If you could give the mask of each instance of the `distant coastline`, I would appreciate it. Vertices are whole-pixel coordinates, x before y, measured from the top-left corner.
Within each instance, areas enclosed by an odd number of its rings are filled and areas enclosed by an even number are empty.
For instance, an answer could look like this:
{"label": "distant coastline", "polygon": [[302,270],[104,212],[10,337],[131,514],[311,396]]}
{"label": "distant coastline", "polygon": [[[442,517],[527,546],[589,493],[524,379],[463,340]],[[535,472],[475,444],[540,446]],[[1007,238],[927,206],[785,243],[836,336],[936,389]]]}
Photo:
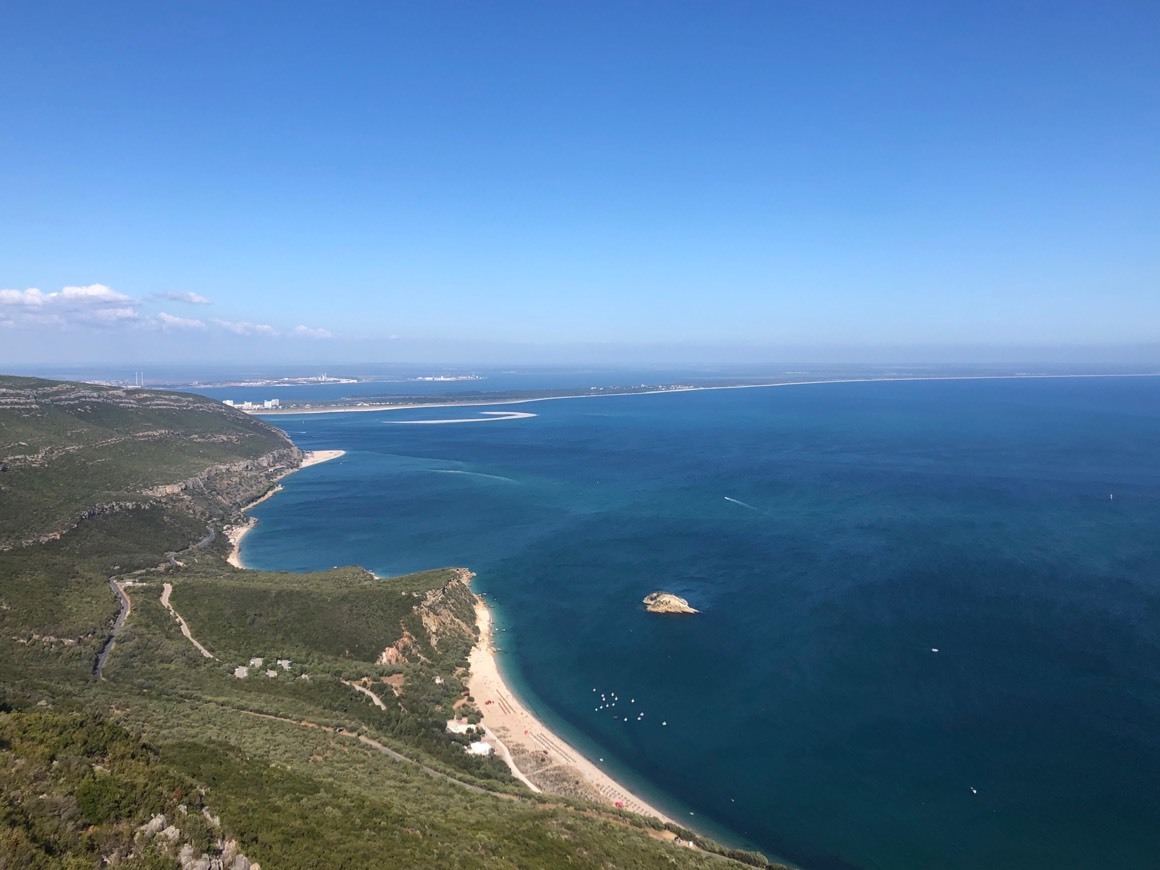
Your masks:
{"label": "distant coastline", "polygon": [[370,404],[363,401],[354,405],[337,403],[325,405],[311,404],[304,407],[290,407],[274,409],[245,409],[247,413],[259,416],[307,415],[337,413],[379,412],[450,407],[481,407],[539,402],[556,400],[667,394],[672,393],[748,389],[765,389],[778,387],[833,384],[932,381],[1075,379],[1145,378],[1160,377],[1160,372],[1126,372],[1122,373],[1029,373],[982,375],[908,375],[853,378],[834,378],[712,385],[683,385],[648,387],[637,389],[603,389],[599,392],[567,390],[555,395],[509,396],[496,398],[468,397],[458,400]]}

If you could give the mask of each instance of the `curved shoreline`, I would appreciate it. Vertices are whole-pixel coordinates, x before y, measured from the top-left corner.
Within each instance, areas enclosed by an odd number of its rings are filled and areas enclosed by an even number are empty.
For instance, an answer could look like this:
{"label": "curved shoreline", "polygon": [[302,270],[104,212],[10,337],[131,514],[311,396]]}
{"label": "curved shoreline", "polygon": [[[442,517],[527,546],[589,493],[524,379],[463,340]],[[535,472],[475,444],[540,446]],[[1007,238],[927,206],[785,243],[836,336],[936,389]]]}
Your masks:
{"label": "curved shoreline", "polygon": [[[248,532],[253,529],[258,521],[252,517],[246,517],[245,522],[225,528],[224,533],[232,548],[227,556],[227,562],[235,568],[242,569],[246,567],[240,557],[240,546],[243,539]],[[345,454],[346,450],[318,450],[305,452],[303,462],[289,473],[293,473],[304,468],[341,457]],[[243,514],[280,492],[282,488],[280,482],[258,498],[241,508]]]}
{"label": "curved shoreline", "polygon": [[[480,635],[470,654],[468,687],[483,715],[482,724],[499,745],[496,749],[517,778],[545,792],[585,798],[675,824],[671,818],[614,779],[558,734],[550,729],[524,705],[502,676],[494,650],[491,611],[477,594],[475,612]],[[551,773],[551,781],[574,779],[580,786],[566,791],[552,788],[550,781],[536,782],[538,770],[517,767],[519,758],[538,758],[543,760],[540,770]]]}
{"label": "curved shoreline", "polygon": [[[496,750],[515,776],[532,790],[584,798],[672,823],[671,818],[612,778],[567,741],[549,728],[523,703],[503,678],[499,668],[492,639],[492,615],[482,598],[476,593],[475,613],[479,636],[469,655],[469,688],[483,714],[482,724],[488,739],[496,744]],[[245,569],[240,557],[240,542],[256,524],[256,519],[247,517],[245,522],[227,529],[226,534],[232,546],[228,561],[236,568]],[[344,450],[311,451],[296,470],[344,456]],[[280,484],[243,508],[244,512],[282,491]],[[535,770],[521,770],[519,759],[548,759]],[[559,788],[560,780],[572,780],[568,788]]]}

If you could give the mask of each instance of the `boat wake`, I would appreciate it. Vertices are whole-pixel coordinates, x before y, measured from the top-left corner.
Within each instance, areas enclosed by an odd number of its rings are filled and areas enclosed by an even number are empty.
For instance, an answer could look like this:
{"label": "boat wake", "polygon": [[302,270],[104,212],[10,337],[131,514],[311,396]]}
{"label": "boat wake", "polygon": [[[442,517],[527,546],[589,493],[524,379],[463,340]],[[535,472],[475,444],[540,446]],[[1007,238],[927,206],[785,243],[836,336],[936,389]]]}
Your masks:
{"label": "boat wake", "polygon": [[499,475],[464,470],[450,469],[429,469],[434,473],[463,475],[490,479],[514,483],[519,483],[515,479]]}
{"label": "boat wake", "polygon": [[725,495],[724,500],[761,514],[768,516],[772,516],[770,513],[745,502]]}

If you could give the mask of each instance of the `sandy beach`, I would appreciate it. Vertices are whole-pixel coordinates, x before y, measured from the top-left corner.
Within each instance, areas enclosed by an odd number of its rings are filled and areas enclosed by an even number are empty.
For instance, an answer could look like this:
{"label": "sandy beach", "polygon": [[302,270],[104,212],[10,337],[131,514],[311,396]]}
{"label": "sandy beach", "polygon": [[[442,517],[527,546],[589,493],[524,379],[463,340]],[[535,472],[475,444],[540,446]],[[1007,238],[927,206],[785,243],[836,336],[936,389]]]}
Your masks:
{"label": "sandy beach", "polygon": [[519,701],[503,680],[493,651],[491,613],[481,600],[476,603],[476,616],[481,638],[471,652],[469,688],[483,716],[482,723],[497,752],[509,765],[518,778],[544,792],[588,799],[629,810],[667,822],[671,819],[614,780],[572,746],[551,731]]}
{"label": "sandy beach", "polygon": [[345,450],[317,450],[306,452],[303,462],[296,470],[298,470],[335,459],[345,455]]}
{"label": "sandy beach", "polygon": [[[245,568],[240,558],[240,545],[244,537],[256,524],[256,519],[248,516],[243,523],[226,528],[224,532],[231,545],[231,549],[227,559],[228,563],[237,568]],[[307,451],[302,462],[294,471],[338,458],[345,454],[344,450]],[[257,499],[241,508],[243,514],[283,490],[279,483]]]}

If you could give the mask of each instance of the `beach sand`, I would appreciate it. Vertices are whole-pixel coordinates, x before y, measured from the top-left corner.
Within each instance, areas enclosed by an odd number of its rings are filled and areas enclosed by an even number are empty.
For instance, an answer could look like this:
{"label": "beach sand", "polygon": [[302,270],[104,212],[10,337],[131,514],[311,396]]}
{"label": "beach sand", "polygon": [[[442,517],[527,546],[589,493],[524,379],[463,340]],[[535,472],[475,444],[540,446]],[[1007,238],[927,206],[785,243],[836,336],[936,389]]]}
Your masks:
{"label": "beach sand", "polygon": [[[237,568],[245,568],[240,558],[240,544],[244,537],[257,523],[256,519],[248,516],[243,523],[225,528],[225,534],[231,545],[231,549],[227,559],[228,563]],[[345,450],[306,451],[303,461],[294,471],[338,458],[345,454]],[[257,499],[242,508],[243,513],[262,503],[282,490],[282,486],[278,484]]]}
{"label": "beach sand", "polygon": [[342,450],[317,450],[306,452],[304,459],[298,470],[338,458],[344,455],[346,451]]}
{"label": "beach sand", "polygon": [[517,778],[547,793],[583,798],[622,808],[667,822],[671,819],[615,781],[573,747],[550,730],[521,703],[502,679],[493,650],[491,613],[481,600],[476,603],[476,617],[481,637],[471,653],[469,689],[483,715],[482,723],[497,753],[509,764]]}

